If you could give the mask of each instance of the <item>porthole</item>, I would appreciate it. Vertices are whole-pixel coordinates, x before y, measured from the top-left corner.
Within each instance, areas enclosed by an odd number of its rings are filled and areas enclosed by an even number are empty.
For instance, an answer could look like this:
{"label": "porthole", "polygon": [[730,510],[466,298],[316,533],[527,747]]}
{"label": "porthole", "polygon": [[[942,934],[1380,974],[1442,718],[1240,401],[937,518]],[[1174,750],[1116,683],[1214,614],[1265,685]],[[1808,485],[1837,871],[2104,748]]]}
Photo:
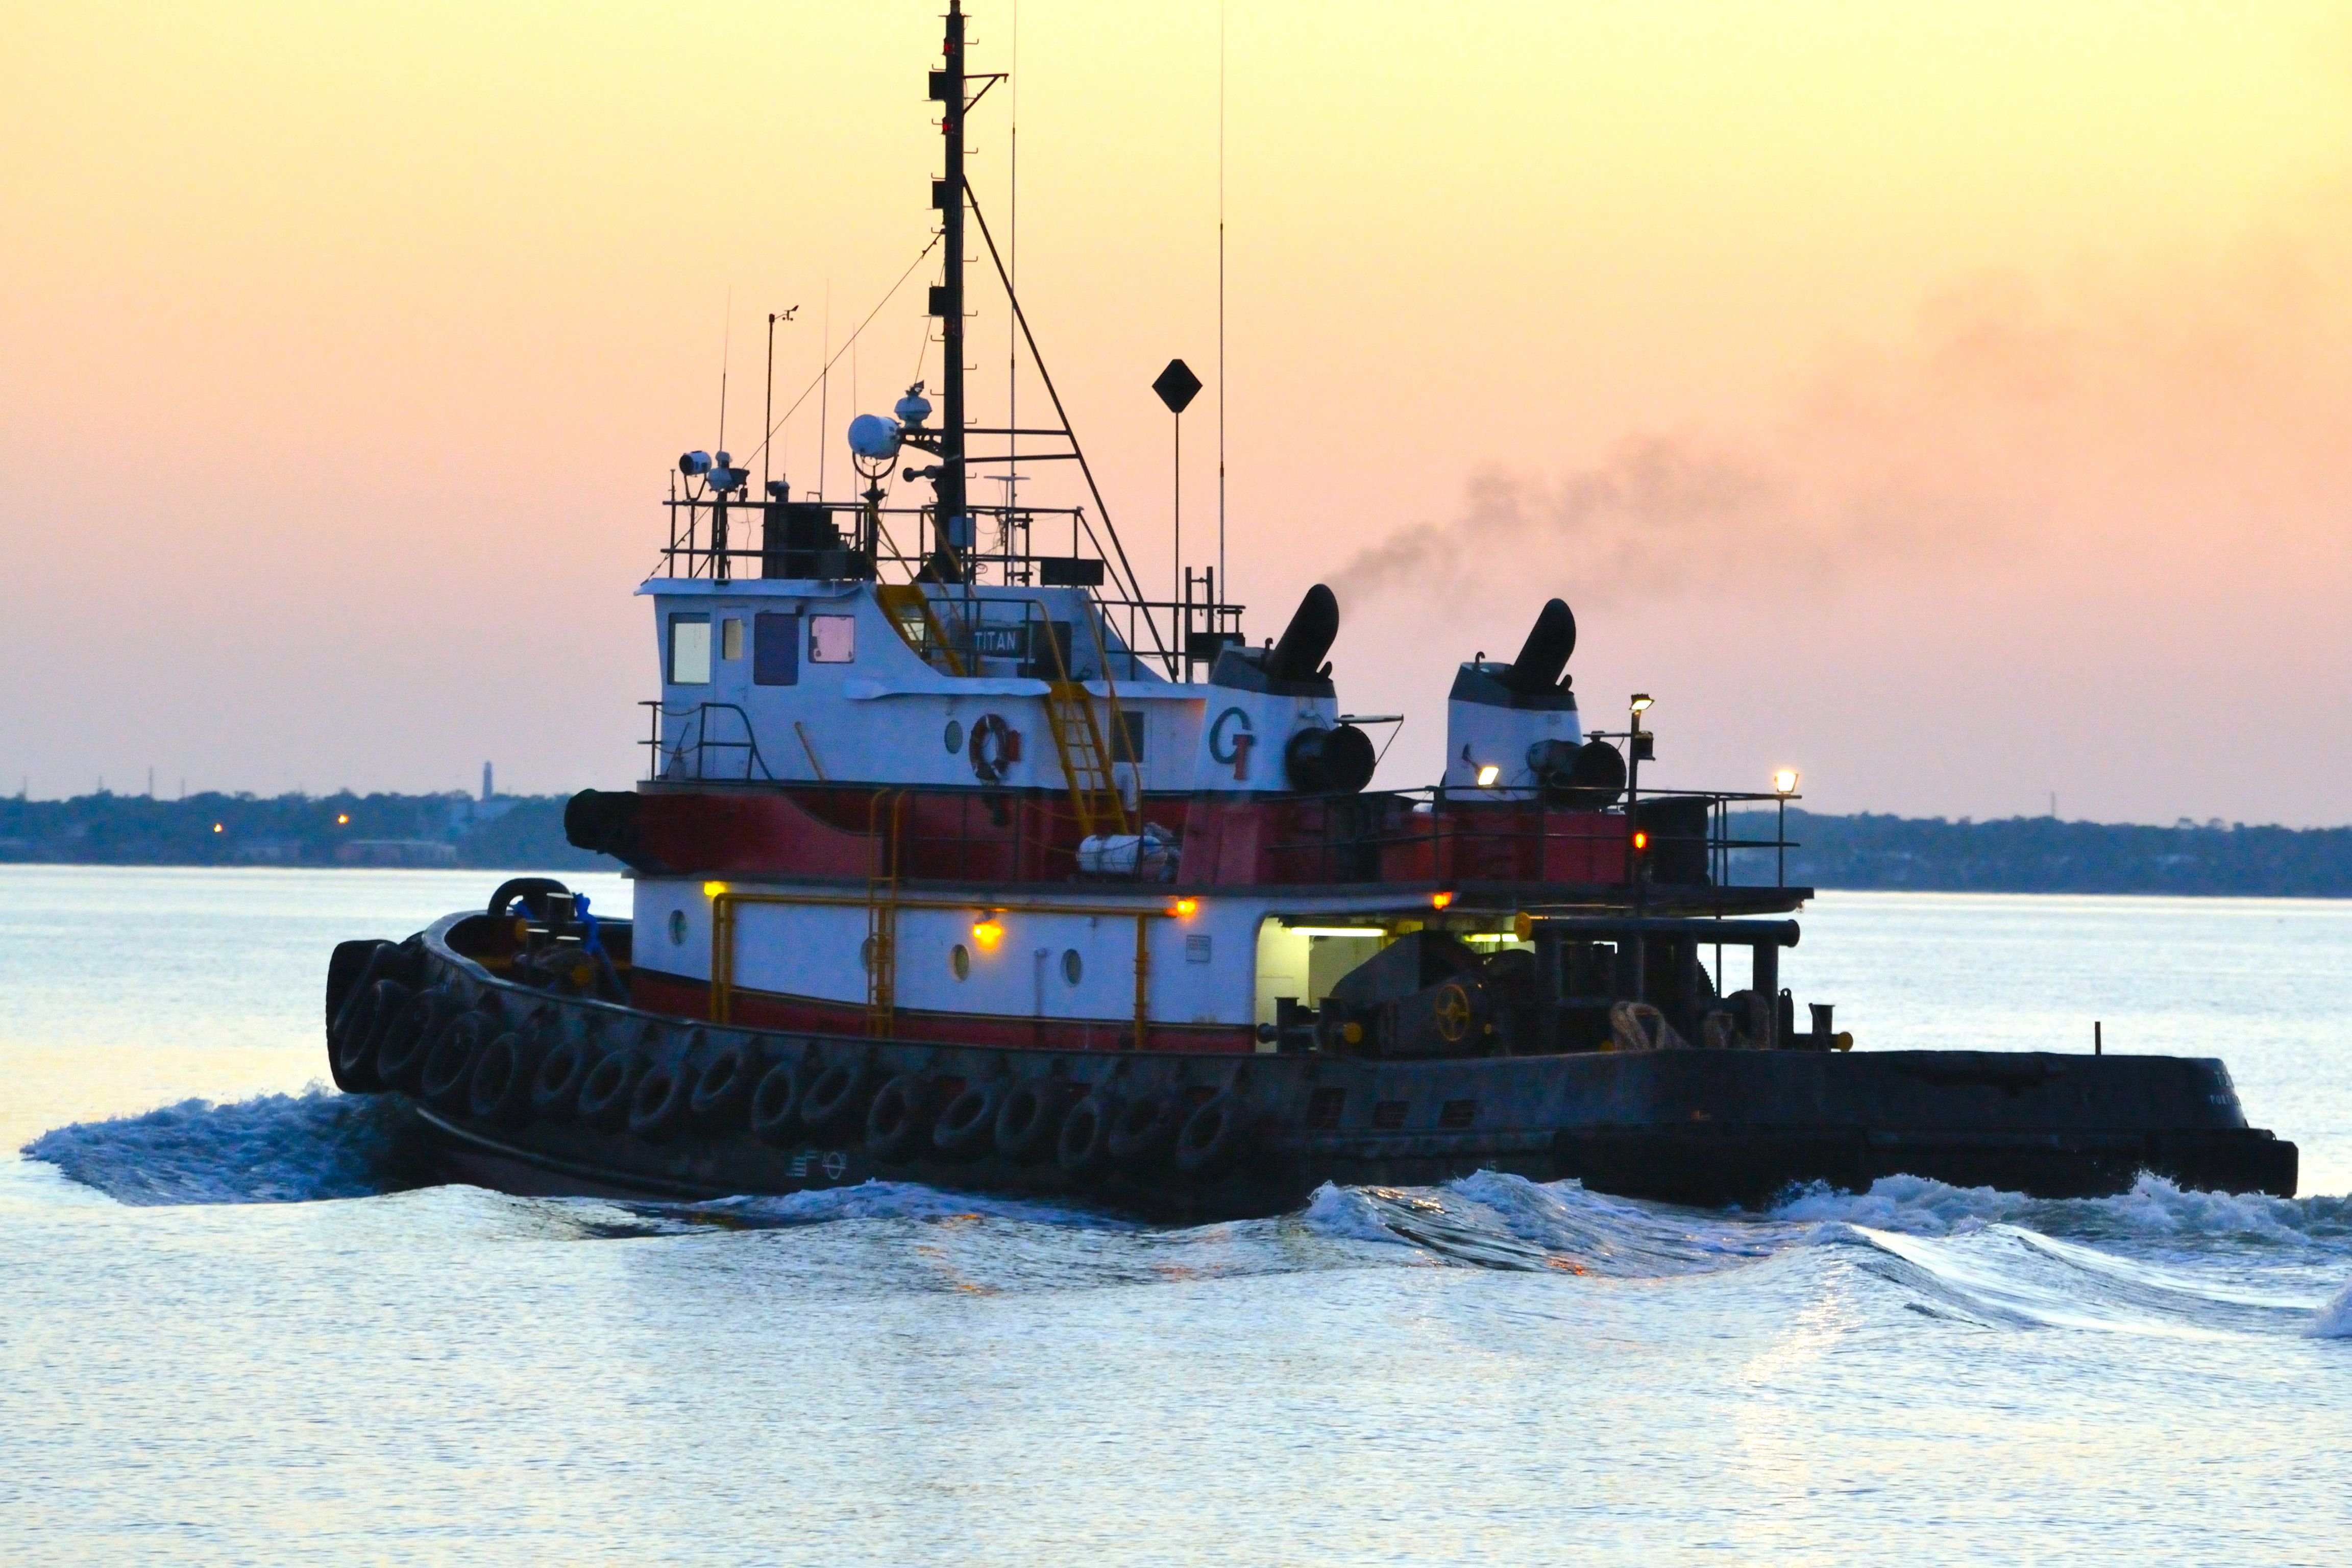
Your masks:
{"label": "porthole", "polygon": [[688,917],[682,910],[673,910],[668,916],[667,928],[669,938],[674,945],[683,945],[687,941],[688,927]]}
{"label": "porthole", "polygon": [[1067,984],[1075,986],[1080,983],[1083,973],[1083,961],[1078,950],[1067,949],[1062,956],[1061,964],[1062,973]]}
{"label": "porthole", "polygon": [[950,955],[950,967],[955,978],[961,982],[968,977],[971,966],[971,956],[968,948],[962,944],[957,944],[952,948]]}
{"label": "porthole", "polygon": [[964,731],[960,721],[951,719],[946,724],[943,734],[944,750],[949,753],[953,754],[961,752],[964,743]]}

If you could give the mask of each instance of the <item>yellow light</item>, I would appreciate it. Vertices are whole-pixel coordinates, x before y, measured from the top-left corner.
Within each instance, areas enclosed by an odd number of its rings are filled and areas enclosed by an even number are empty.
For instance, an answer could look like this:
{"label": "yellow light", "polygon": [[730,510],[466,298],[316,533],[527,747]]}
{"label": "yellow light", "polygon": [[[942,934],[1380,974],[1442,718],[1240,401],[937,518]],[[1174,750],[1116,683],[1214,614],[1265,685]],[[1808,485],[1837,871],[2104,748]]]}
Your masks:
{"label": "yellow light", "polygon": [[212,831],[216,834],[224,833],[224,825],[216,823],[213,826]]}
{"label": "yellow light", "polygon": [[1189,898],[1176,900],[1172,910],[1178,918],[1190,918],[1197,912],[1198,903],[1196,900]]}
{"label": "yellow light", "polygon": [[1004,936],[1004,929],[1000,922],[992,918],[976,922],[971,929],[971,933],[976,943],[985,952],[993,950]]}
{"label": "yellow light", "polygon": [[1501,770],[1498,765],[1490,763],[1479,767],[1476,775],[1477,787],[1486,788],[1494,787],[1499,779]]}
{"label": "yellow light", "polygon": [[1631,700],[1631,709],[1636,715],[1644,712],[1654,703],[1653,698],[1647,694],[1634,694]]}
{"label": "yellow light", "polygon": [[1775,771],[1772,776],[1772,785],[1776,794],[1786,795],[1794,794],[1800,779],[1799,771],[1793,768],[1782,768]]}
{"label": "yellow light", "polygon": [[1432,895],[1432,905],[1433,909],[1442,910],[1447,908],[1454,900],[1454,896],[1451,891],[1440,891]]}
{"label": "yellow light", "polygon": [[350,818],[349,814],[339,814],[336,819],[337,826],[344,826],[349,824]]}
{"label": "yellow light", "polygon": [[728,885],[722,881],[708,881],[702,885],[705,897],[714,899],[728,891]]}
{"label": "yellow light", "polygon": [[1637,851],[1646,850],[1649,841],[1649,835],[1644,831],[1636,831],[1633,837],[1633,847]]}

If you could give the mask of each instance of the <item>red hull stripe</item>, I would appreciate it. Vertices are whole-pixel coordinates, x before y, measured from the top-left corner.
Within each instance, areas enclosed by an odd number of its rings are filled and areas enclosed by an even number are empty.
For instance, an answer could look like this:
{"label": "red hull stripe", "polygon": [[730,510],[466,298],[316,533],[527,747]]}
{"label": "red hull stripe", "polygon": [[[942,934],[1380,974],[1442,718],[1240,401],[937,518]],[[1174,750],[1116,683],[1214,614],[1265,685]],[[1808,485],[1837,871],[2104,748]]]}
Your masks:
{"label": "red hull stripe", "polygon": [[[901,1007],[894,1011],[892,1039],[1059,1051],[1131,1049],[1132,1023],[1120,1020],[1076,1020],[933,1012]],[[738,987],[731,994],[732,1022],[744,1026],[859,1037],[866,1029],[863,1005]],[[676,1016],[708,1019],[710,990],[706,983],[637,967],[630,979],[635,1006]],[[1152,1023],[1142,1047],[1153,1051],[1247,1053],[1256,1050],[1255,1030],[1248,1026]]]}

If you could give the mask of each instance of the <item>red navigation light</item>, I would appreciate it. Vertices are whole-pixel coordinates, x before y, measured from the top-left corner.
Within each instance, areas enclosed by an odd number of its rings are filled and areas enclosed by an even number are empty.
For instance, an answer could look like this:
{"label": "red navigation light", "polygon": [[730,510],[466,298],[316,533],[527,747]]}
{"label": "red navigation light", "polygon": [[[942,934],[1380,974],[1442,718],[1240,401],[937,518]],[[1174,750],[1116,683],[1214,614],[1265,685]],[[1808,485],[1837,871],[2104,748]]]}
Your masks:
{"label": "red navigation light", "polygon": [[1646,831],[1637,830],[1633,836],[1633,847],[1636,852],[1647,849],[1649,840],[1649,836]]}

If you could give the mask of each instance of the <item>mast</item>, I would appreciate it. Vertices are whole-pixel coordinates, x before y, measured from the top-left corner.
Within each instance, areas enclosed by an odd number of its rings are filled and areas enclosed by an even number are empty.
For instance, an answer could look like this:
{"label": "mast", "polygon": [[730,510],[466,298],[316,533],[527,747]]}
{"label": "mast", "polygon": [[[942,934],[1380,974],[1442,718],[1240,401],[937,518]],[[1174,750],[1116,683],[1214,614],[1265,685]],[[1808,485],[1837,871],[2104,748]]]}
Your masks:
{"label": "mast", "polygon": [[933,184],[933,204],[940,213],[944,254],[943,284],[931,290],[931,313],[941,319],[943,352],[942,413],[938,478],[935,482],[937,544],[946,546],[953,536],[953,520],[967,515],[965,366],[964,360],[964,212],[965,206],[964,125],[967,108],[964,20],[960,0],[950,0],[943,41],[944,68],[929,73],[929,96],[943,106],[944,178]]}

